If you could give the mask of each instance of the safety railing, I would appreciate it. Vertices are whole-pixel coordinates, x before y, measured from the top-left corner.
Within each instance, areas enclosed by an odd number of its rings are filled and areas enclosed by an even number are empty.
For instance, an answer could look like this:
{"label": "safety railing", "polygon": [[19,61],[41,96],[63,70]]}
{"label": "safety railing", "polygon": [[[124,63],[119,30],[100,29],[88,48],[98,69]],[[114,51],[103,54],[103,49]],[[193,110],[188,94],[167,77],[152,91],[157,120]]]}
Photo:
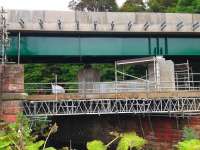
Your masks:
{"label": "safety railing", "polygon": [[162,92],[169,91],[200,91],[200,73],[192,73],[194,74],[190,74],[189,78],[181,80],[167,81],[156,82],[147,80],[142,81],[138,80],[121,81],[105,82],[69,82],[47,83],[25,83],[25,91],[30,94],[42,95],[55,94],[59,94],[70,93],[86,95],[95,94],[108,94],[121,93],[142,92],[147,92],[164,91]]}

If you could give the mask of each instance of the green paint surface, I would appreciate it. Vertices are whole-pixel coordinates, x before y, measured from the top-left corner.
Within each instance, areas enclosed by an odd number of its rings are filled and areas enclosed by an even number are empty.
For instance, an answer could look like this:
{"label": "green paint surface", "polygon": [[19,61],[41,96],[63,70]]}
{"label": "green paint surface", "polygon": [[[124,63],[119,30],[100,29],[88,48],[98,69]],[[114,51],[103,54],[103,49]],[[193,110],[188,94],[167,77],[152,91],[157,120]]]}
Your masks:
{"label": "green paint surface", "polygon": [[[39,57],[43,56],[48,57],[58,57],[60,56],[69,57],[96,56],[94,57],[103,56],[145,56],[156,55],[183,56],[187,55],[198,56],[200,55],[200,38],[174,38],[170,37],[166,38],[160,38],[138,37],[79,37],[51,37],[43,36],[45,37],[39,36],[26,36],[21,38],[20,45],[21,47],[20,52],[21,56],[26,57],[32,57],[30,56]],[[7,56],[17,56],[18,48],[18,41],[17,37],[11,37],[11,43],[10,47],[7,51]]]}

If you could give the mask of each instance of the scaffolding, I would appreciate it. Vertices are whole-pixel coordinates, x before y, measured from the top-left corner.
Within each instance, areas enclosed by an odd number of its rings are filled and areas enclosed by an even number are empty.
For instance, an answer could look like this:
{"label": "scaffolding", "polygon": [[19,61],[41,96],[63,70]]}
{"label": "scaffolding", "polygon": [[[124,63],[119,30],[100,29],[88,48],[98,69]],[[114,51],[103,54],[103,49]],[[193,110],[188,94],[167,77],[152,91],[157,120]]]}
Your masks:
{"label": "scaffolding", "polygon": [[[78,88],[81,83],[55,83],[67,88],[64,89],[67,93],[55,95],[51,94],[48,96],[44,94],[41,98],[35,100],[25,101],[23,104],[25,114],[30,117],[39,117],[58,116],[62,115],[66,116],[71,115],[90,115],[113,114],[135,114],[167,116],[173,115],[178,116],[191,116],[200,114],[200,81],[199,81],[200,73],[193,73],[189,66],[189,62],[180,64],[173,64],[174,71],[173,73],[173,80],[167,81],[161,79],[156,57],[150,57],[144,58],[126,60],[116,61],[115,64],[115,81],[111,82],[89,82],[83,84],[92,84],[95,88],[82,91]],[[151,72],[146,72],[145,77],[138,77],[119,70],[117,67],[126,64],[143,64],[141,65],[151,64]],[[26,87],[40,86],[44,87],[39,91],[44,91],[51,92],[50,83],[45,83],[44,85],[41,83],[25,83]],[[134,80],[124,80],[120,81],[117,74],[130,77]],[[146,95],[146,97],[137,97],[137,94]],[[39,90],[30,88],[29,91]],[[194,81],[192,76],[197,76]],[[170,85],[174,83],[174,88]],[[155,96],[148,96],[152,94]],[[72,87],[72,90],[68,87]]]}
{"label": "scaffolding", "polygon": [[190,67],[188,59],[186,63],[175,64],[175,77],[176,89],[179,90],[186,89],[191,90],[192,87],[194,87],[193,76],[192,69]]}
{"label": "scaffolding", "polygon": [[104,99],[82,100],[67,100],[57,101],[53,100],[45,101],[38,101],[24,102],[24,112],[28,117],[63,116],[76,115],[92,115],[115,114],[143,114],[165,116],[175,115],[178,116],[190,116],[200,114],[200,98],[194,98],[178,97],[176,98],[167,98],[147,99],[149,100],[143,99]]}
{"label": "scaffolding", "polygon": [[6,55],[6,50],[9,46],[9,41],[7,28],[8,26],[6,16],[6,11],[2,8],[1,7],[0,14],[0,47],[1,45],[0,52],[1,56],[0,60],[1,64],[5,64],[7,60]]}

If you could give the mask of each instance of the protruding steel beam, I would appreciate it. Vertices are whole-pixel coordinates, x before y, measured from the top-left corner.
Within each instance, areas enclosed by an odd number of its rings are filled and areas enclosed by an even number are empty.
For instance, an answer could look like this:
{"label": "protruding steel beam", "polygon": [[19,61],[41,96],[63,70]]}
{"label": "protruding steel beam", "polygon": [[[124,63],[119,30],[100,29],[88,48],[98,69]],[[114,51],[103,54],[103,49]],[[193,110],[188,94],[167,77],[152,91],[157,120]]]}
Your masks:
{"label": "protruding steel beam", "polygon": [[160,30],[163,31],[166,27],[167,26],[166,21],[163,21],[160,26]]}
{"label": "protruding steel beam", "polygon": [[194,31],[200,27],[200,26],[199,22],[195,22],[194,24],[193,22],[192,29]]}
{"label": "protruding steel beam", "polygon": [[62,23],[60,19],[58,19],[57,22],[59,30],[63,29],[62,28]]}
{"label": "protruding steel beam", "polygon": [[148,27],[149,29],[150,23],[148,21],[144,24],[144,30],[147,31]]}
{"label": "protruding steel beam", "polygon": [[96,32],[97,28],[97,21],[94,21],[94,29]]}
{"label": "protruding steel beam", "polygon": [[132,21],[129,21],[128,24],[128,31],[130,31],[132,27],[133,24]]}
{"label": "protruding steel beam", "polygon": [[20,17],[19,23],[22,29],[23,28],[25,27],[25,23],[23,19],[21,18]]}
{"label": "protruding steel beam", "polygon": [[184,25],[183,21],[179,21],[181,22],[177,23],[176,27],[177,31],[180,31],[181,29]]}
{"label": "protruding steel beam", "polygon": [[79,30],[80,29],[80,25],[79,21],[76,21],[76,30]]}
{"label": "protruding steel beam", "polygon": [[39,23],[40,29],[44,29],[44,23],[42,19],[39,19]]}
{"label": "protruding steel beam", "polygon": [[115,25],[114,21],[113,20],[111,23],[111,29],[113,32]]}

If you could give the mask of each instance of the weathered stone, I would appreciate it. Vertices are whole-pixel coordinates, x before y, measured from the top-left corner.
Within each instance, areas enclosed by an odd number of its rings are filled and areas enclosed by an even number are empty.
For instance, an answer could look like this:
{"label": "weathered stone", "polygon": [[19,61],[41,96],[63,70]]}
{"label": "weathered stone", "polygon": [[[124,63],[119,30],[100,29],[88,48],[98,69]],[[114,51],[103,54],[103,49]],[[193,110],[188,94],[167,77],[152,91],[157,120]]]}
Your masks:
{"label": "weathered stone", "polygon": [[29,94],[23,93],[2,93],[0,97],[1,100],[26,100],[28,95]]}
{"label": "weathered stone", "polygon": [[6,122],[14,122],[16,119],[16,115],[20,112],[22,111],[21,102],[21,101],[26,99],[27,94],[24,93],[24,70],[23,65],[10,64],[6,64],[4,65],[0,65],[0,120],[4,120]]}

